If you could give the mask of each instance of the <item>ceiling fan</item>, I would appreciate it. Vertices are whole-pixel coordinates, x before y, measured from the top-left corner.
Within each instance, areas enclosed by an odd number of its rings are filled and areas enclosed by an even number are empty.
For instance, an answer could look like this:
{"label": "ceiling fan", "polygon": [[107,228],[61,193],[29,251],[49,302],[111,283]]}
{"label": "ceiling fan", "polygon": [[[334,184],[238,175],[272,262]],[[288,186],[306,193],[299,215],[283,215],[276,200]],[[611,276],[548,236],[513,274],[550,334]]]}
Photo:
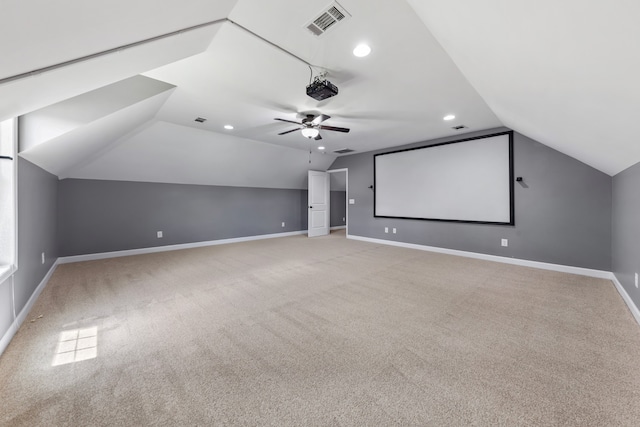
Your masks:
{"label": "ceiling fan", "polygon": [[331,117],[330,116],[322,114],[316,116],[312,114],[306,114],[306,117],[303,118],[301,122],[297,122],[279,118],[273,119],[279,121],[296,124],[302,126],[277,134],[280,135],[284,135],[293,132],[297,130],[301,130],[302,135],[310,139],[320,140],[322,138],[320,134],[320,129],[348,133],[351,129],[346,128],[322,125],[320,124]]}

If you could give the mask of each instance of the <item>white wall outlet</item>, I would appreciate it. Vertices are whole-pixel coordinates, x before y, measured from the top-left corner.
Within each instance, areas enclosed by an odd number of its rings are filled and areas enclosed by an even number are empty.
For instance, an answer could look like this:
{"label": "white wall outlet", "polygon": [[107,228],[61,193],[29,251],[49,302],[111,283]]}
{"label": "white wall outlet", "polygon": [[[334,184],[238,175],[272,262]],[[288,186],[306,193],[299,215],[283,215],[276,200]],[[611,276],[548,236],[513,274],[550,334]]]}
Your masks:
{"label": "white wall outlet", "polygon": [[281,225],[284,229],[285,226],[285,222],[282,222]]}
{"label": "white wall outlet", "polygon": [[345,216],[344,218],[343,216],[342,221],[345,222],[346,220]]}
{"label": "white wall outlet", "polygon": [[501,239],[501,246],[504,247],[508,247],[508,239]]}
{"label": "white wall outlet", "polygon": [[355,205],[355,199],[349,199],[349,204],[353,205],[354,203]]}
{"label": "white wall outlet", "polygon": [[638,273],[635,273],[635,287],[638,288],[639,286],[639,284]]}
{"label": "white wall outlet", "polygon": [[163,238],[163,231],[157,231],[157,238]]}
{"label": "white wall outlet", "polygon": [[388,233],[389,231],[388,227],[385,227],[384,230],[385,233]]}
{"label": "white wall outlet", "polygon": [[[41,263],[44,264],[45,264],[45,252],[42,252],[41,255]],[[637,273],[636,275],[636,288],[637,286]]]}
{"label": "white wall outlet", "polygon": [[396,228],[393,228],[392,230],[393,234],[396,234],[396,230],[397,232]]}

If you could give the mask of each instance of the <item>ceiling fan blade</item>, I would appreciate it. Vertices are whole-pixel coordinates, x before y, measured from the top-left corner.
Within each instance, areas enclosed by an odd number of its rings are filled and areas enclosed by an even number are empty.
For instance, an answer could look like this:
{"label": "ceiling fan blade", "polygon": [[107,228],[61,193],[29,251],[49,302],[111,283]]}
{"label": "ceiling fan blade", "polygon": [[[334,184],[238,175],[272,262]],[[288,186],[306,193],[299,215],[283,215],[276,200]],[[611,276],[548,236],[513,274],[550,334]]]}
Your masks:
{"label": "ceiling fan blade", "polygon": [[326,120],[330,118],[330,116],[322,114],[321,114],[315,118],[311,123],[315,126],[319,125],[321,123]]}
{"label": "ceiling fan blade", "polygon": [[313,139],[317,140],[321,140],[322,138],[323,137],[319,134]]}
{"label": "ceiling fan blade", "polygon": [[302,123],[289,120],[278,118],[273,119],[276,120],[284,122],[296,124],[301,125]]}
{"label": "ceiling fan blade", "polygon": [[322,125],[318,128],[325,130],[337,131],[340,132],[347,133],[351,130],[347,128],[345,128]]}
{"label": "ceiling fan blade", "polygon": [[302,129],[300,128],[296,128],[291,130],[290,130],[277,134],[279,135],[283,135]]}

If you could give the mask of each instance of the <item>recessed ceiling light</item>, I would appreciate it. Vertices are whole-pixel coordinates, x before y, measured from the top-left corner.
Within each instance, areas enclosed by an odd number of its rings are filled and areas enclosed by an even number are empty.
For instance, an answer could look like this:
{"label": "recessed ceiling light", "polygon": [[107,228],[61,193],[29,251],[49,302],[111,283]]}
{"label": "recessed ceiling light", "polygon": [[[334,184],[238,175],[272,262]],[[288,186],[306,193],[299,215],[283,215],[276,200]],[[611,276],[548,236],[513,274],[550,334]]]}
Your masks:
{"label": "recessed ceiling light", "polygon": [[318,150],[325,150],[325,147],[324,146],[320,146],[319,145]]}
{"label": "recessed ceiling light", "polygon": [[357,57],[365,57],[370,54],[371,50],[371,48],[366,44],[360,44],[353,50],[353,54]]}
{"label": "recessed ceiling light", "polygon": [[224,128],[228,130],[233,130],[234,128],[234,126],[230,125],[225,125]]}
{"label": "recessed ceiling light", "polygon": [[456,116],[452,114],[448,114],[450,115],[446,115],[443,119],[443,120],[448,121],[455,119]]}

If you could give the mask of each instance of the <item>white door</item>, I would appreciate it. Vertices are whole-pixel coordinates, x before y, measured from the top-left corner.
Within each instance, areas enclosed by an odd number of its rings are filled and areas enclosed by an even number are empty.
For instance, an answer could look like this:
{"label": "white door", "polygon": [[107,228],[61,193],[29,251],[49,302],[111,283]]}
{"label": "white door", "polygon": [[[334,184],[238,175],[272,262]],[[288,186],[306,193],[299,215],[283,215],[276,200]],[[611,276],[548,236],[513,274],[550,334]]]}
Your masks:
{"label": "white door", "polygon": [[325,172],[315,171],[308,171],[308,237],[320,236],[329,234],[329,203],[330,197],[329,174]]}

